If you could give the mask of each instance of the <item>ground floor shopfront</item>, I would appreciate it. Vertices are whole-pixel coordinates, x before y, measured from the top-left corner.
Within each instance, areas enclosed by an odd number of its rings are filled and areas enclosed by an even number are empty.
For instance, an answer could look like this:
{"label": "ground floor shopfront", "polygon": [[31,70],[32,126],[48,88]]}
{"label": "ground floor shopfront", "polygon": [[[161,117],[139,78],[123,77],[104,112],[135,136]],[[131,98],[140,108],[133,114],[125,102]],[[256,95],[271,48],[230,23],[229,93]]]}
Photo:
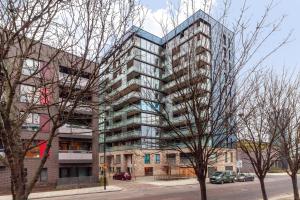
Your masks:
{"label": "ground floor shopfront", "polygon": [[[105,169],[109,177],[118,172],[129,172],[133,177],[146,176],[152,176],[173,174],[187,176],[194,176],[195,174],[193,169],[190,164],[189,159],[190,154],[188,152],[182,153],[175,151],[167,150],[169,151],[151,150],[128,150],[124,151],[107,152],[104,160],[104,154],[100,152],[100,173],[103,173]],[[220,170],[218,171],[231,170],[236,171],[236,149],[223,149],[221,154],[219,156],[212,158],[211,164],[208,168],[209,175],[215,171]]]}

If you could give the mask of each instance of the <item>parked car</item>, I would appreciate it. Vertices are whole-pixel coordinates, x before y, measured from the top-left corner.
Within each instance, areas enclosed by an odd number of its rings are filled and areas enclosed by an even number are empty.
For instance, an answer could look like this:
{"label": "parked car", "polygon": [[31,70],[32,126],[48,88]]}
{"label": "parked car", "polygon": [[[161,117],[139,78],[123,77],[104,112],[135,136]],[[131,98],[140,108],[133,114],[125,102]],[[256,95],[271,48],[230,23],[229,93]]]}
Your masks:
{"label": "parked car", "polygon": [[219,184],[227,183],[234,183],[235,181],[235,173],[232,171],[227,171],[223,172],[221,171],[216,171],[210,178],[210,183],[221,183]]}
{"label": "parked car", "polygon": [[129,173],[125,172],[121,172],[114,174],[113,177],[114,180],[131,180],[131,175]]}
{"label": "parked car", "polygon": [[252,175],[248,173],[241,173],[237,175],[236,180],[237,181],[241,182],[250,181],[254,181],[254,175]]}

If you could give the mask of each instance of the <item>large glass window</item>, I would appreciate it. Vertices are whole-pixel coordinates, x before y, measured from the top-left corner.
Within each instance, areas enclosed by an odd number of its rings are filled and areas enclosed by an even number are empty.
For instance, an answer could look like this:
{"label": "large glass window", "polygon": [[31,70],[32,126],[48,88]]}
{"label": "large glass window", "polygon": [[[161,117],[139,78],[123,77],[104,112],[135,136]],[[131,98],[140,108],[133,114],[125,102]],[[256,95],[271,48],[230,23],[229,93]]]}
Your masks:
{"label": "large glass window", "polygon": [[144,163],[146,164],[150,164],[150,154],[145,154],[144,159]]}
{"label": "large glass window", "polygon": [[31,130],[33,131],[38,130],[38,129],[40,125],[40,115],[36,113],[29,113],[26,118],[24,124],[22,126],[23,129]]}
{"label": "large glass window", "polygon": [[39,103],[40,93],[34,86],[26,85],[21,85],[20,88],[20,101],[22,102],[35,103]]}
{"label": "large glass window", "polygon": [[142,113],[141,115],[141,119],[142,123],[152,125],[157,125],[159,121],[159,116],[152,114],[146,113]]}
{"label": "large glass window", "polygon": [[156,54],[159,54],[159,47],[158,45],[146,40],[142,38],[137,39],[140,40],[140,45],[139,47],[143,49],[147,50]]}
{"label": "large glass window", "polygon": [[158,164],[160,163],[160,154],[155,154],[155,163]]}
{"label": "large glass window", "polygon": [[145,52],[147,51],[140,50],[136,50],[135,52],[137,56],[137,58],[138,58],[143,61],[151,64],[154,65],[158,66],[159,64],[159,57],[151,53]]}
{"label": "large glass window", "polygon": [[160,81],[157,79],[150,77],[142,75],[141,78],[141,83],[143,86],[150,87],[150,88],[157,89],[157,90],[160,89]]}
{"label": "large glass window", "polygon": [[147,101],[143,101],[142,99],[141,104],[141,109],[145,111],[154,111],[154,112],[159,110],[160,108],[160,104],[158,103]]}
{"label": "large glass window", "polygon": [[[39,61],[31,59],[25,59],[23,64],[22,73],[24,75],[30,76],[31,75],[37,71],[39,69],[40,63]],[[36,76],[38,75],[37,73]]]}

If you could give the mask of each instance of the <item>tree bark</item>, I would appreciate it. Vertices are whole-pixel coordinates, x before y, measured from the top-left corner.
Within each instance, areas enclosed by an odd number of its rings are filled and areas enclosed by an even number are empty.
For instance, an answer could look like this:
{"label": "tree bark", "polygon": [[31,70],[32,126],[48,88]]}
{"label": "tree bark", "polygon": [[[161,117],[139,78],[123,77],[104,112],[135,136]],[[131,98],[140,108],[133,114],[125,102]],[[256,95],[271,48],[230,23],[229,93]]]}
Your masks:
{"label": "tree bark", "polygon": [[296,173],[292,173],[291,176],[293,188],[294,196],[294,200],[300,200],[299,195],[298,186],[297,179],[297,175]]}
{"label": "tree bark", "polygon": [[264,181],[264,177],[260,178],[259,178],[261,189],[263,200],[268,200],[268,198],[266,190]]}
{"label": "tree bark", "polygon": [[13,195],[13,200],[27,200],[28,198],[28,196],[26,194],[26,183],[27,175],[24,169],[23,161],[19,161],[18,163],[14,165],[14,170],[11,170],[12,174],[11,180],[12,182],[13,188],[13,192],[12,197]]}
{"label": "tree bark", "polygon": [[199,181],[200,187],[200,192],[201,200],[207,200],[207,196],[206,185],[206,177],[200,177]]}

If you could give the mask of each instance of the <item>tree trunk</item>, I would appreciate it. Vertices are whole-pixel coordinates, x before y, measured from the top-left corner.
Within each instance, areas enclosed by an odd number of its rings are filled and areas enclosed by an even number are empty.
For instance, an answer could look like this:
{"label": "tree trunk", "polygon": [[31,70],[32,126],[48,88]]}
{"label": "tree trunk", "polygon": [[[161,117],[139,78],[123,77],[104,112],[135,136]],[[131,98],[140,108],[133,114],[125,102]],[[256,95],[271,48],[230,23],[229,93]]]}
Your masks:
{"label": "tree trunk", "polygon": [[300,200],[299,195],[297,180],[297,175],[296,173],[292,173],[291,176],[293,188],[294,196],[294,200]]}
{"label": "tree trunk", "polygon": [[259,178],[261,189],[263,200],[268,200],[268,199],[267,195],[264,181],[264,177],[260,178]]}
{"label": "tree trunk", "polygon": [[206,185],[206,177],[201,177],[199,181],[200,186],[200,190],[201,200],[207,200],[207,196]]}
{"label": "tree trunk", "polygon": [[14,167],[11,171],[12,174],[11,179],[13,190],[13,195],[12,193],[13,200],[27,200],[28,198],[28,196],[26,194],[26,183],[27,175],[24,169],[24,166],[22,161],[19,161],[18,164],[15,164]]}

